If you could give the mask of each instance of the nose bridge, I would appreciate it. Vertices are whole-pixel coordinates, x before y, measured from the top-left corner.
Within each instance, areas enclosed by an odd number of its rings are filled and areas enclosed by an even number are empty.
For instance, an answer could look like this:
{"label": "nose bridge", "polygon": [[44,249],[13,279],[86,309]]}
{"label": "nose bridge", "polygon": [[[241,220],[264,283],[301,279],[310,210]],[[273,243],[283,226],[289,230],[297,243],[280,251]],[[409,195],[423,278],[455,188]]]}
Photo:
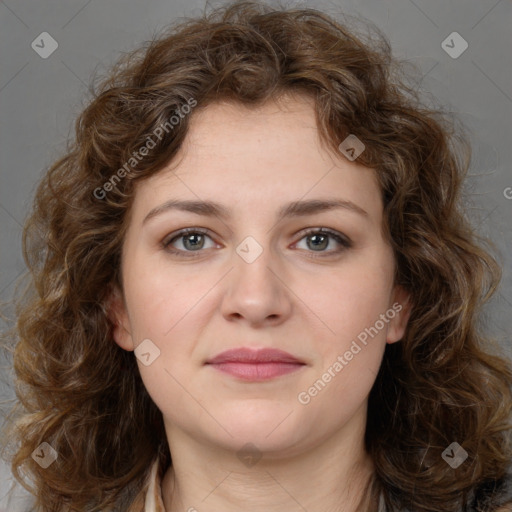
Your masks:
{"label": "nose bridge", "polygon": [[223,302],[223,308],[224,314],[241,316],[252,322],[260,322],[269,317],[284,316],[289,309],[289,301],[282,281],[276,276],[279,266],[278,257],[273,258],[269,237],[263,233],[258,235],[250,235],[246,237],[237,245],[233,254],[233,270],[230,274],[229,282]]}
{"label": "nose bridge", "polygon": [[268,236],[264,241],[261,233],[258,237],[261,243],[257,240],[255,236],[250,235],[244,238],[238,245],[235,250],[234,259],[235,271],[233,277],[234,283],[240,288],[245,288],[245,293],[252,291],[259,293],[270,294],[273,296],[277,295],[277,290],[275,290],[275,276],[270,270],[272,263],[272,253]]}

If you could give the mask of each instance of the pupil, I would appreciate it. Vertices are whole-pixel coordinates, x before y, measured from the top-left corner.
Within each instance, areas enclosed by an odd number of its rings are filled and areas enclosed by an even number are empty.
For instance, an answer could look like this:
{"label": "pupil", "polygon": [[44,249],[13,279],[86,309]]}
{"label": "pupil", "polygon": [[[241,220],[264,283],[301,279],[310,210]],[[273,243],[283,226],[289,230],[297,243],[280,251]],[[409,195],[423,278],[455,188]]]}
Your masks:
{"label": "pupil", "polygon": [[[194,234],[190,234],[192,235],[187,235],[189,236],[185,238],[185,244],[187,247],[187,243],[191,242],[192,244],[192,248],[196,248],[201,244],[198,244],[197,240],[198,236],[199,238],[203,235]],[[197,239],[196,240],[194,243],[193,239]]]}
{"label": "pupil", "polygon": [[324,235],[313,235],[313,236],[309,238],[312,240],[316,240],[323,239],[323,243],[324,242],[320,247],[321,241],[320,244],[315,244],[317,243],[313,242],[313,246],[317,248],[325,248],[326,246],[325,242],[327,241],[327,237]]}

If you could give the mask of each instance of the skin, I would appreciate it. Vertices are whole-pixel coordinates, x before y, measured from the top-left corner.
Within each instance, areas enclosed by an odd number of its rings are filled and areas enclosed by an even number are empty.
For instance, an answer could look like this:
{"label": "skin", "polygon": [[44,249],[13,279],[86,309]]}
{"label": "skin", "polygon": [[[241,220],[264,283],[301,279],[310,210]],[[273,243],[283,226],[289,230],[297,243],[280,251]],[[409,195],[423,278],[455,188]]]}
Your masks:
{"label": "skin", "polygon": [[[163,501],[167,512],[187,511],[193,507],[202,512],[245,510],[249,502],[253,511],[355,511],[373,466],[363,446],[368,396],[381,363],[385,345],[402,339],[410,312],[407,293],[393,283],[394,255],[381,230],[383,207],[375,172],[332,152],[321,143],[316,126],[313,103],[308,98],[287,96],[256,109],[228,103],[215,103],[194,112],[187,138],[178,158],[150,178],[138,184],[122,253],[123,294],[117,289],[110,304],[116,344],[132,352],[144,339],[150,339],[161,353],[148,367],[137,360],[144,385],[163,415],[173,463],[162,479]],[[204,365],[206,360],[227,349],[244,346],[253,348],[270,347],[282,349],[307,363],[298,371],[263,382],[246,382]],[[309,389],[365,329],[373,325],[396,301],[403,307],[306,406],[298,401],[298,394]],[[294,200],[341,198],[359,205],[368,215],[341,208],[276,221],[278,208]],[[148,212],[170,199],[213,200],[232,210],[226,219],[170,209],[142,223]],[[305,228],[331,228],[353,242],[349,249],[330,237],[314,244],[315,233],[306,235]],[[247,236],[252,236],[264,251],[249,264],[235,250]],[[198,235],[199,250],[174,234],[185,227],[209,229],[208,236]],[[262,459],[253,465],[244,464],[236,454],[247,443],[253,443]],[[160,244],[175,238],[167,250]],[[171,254],[170,247],[183,255]]]}

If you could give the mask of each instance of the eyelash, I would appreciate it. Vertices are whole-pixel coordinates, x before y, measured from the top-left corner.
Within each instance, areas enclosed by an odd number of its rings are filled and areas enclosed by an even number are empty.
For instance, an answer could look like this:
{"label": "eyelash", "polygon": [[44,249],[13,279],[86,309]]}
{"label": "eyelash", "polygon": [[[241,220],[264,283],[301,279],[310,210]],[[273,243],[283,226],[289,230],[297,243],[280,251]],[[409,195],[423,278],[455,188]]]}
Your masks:
{"label": "eyelash", "polygon": [[[340,253],[352,247],[352,241],[347,237],[345,237],[337,232],[326,228],[311,228],[304,232],[304,233],[300,240],[314,234],[327,235],[332,238],[342,246],[342,249],[331,251],[320,251],[320,254],[309,256],[312,258],[322,258],[333,254]],[[162,242],[162,248],[174,255],[182,256],[186,258],[192,258],[200,256],[203,251],[202,250],[194,251],[186,251],[172,248],[171,245],[174,241],[189,234],[198,234],[210,236],[209,234],[209,230],[202,228],[185,228],[178,232],[171,238]],[[317,252],[315,251],[307,251],[310,252]]]}

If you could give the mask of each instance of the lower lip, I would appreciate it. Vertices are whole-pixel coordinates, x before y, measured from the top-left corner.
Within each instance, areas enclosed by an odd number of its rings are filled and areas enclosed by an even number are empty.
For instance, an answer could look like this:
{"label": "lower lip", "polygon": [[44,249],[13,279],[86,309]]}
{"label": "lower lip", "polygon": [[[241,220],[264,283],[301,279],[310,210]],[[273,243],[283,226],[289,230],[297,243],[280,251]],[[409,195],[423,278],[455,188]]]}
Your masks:
{"label": "lower lip", "polygon": [[302,368],[305,365],[297,363],[274,362],[268,363],[252,363],[224,362],[226,363],[208,364],[211,366],[220,371],[226,373],[244,380],[253,381],[263,381],[294,372]]}

